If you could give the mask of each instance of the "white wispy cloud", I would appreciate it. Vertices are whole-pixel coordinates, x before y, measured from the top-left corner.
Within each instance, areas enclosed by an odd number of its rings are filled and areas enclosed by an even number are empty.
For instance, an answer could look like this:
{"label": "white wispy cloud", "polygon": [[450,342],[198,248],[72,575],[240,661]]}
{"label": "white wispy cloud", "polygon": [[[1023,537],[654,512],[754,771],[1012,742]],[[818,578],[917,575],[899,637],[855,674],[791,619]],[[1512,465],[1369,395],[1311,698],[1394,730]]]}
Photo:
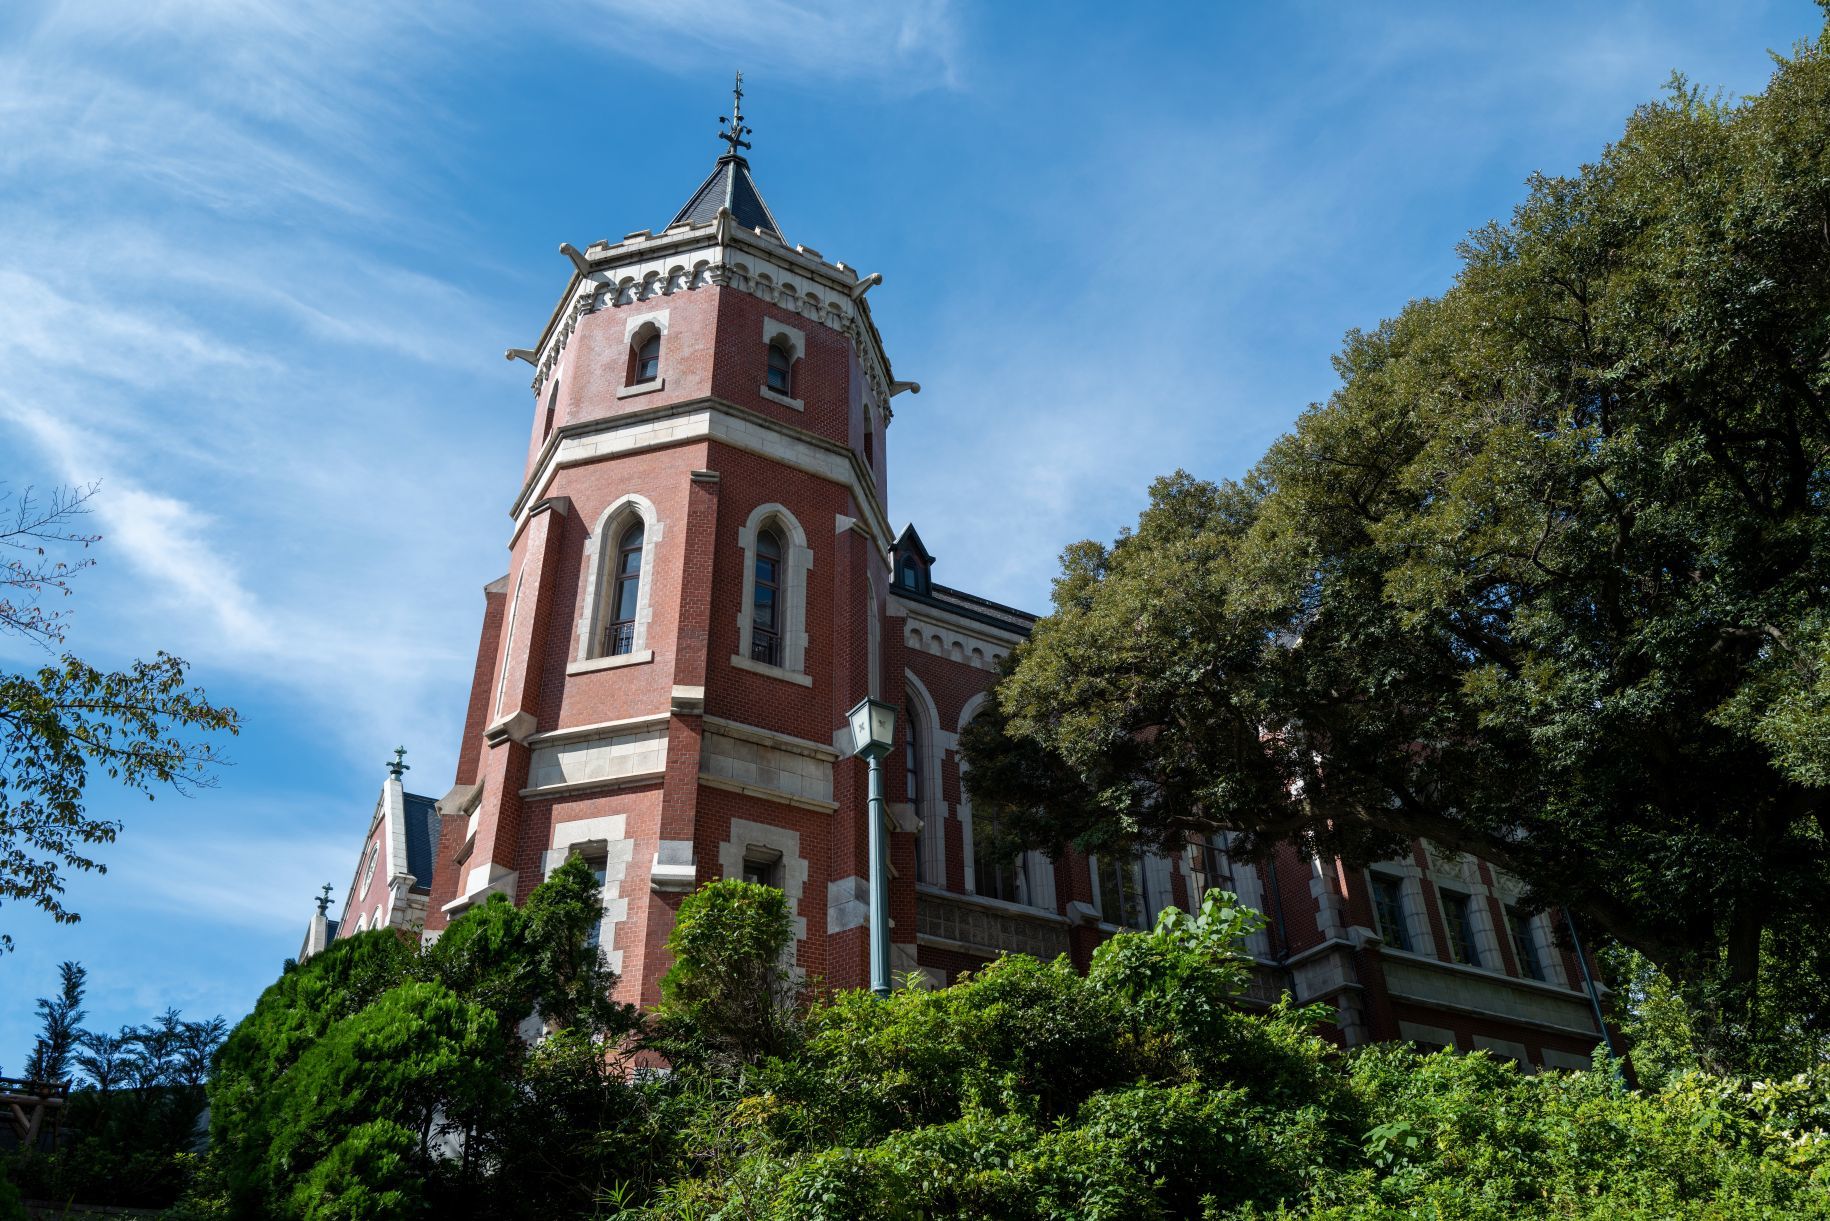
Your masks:
{"label": "white wispy cloud", "polygon": [[622,55],[633,56],[670,71],[702,71],[704,51],[787,77],[797,75],[810,86],[868,79],[892,94],[961,86],[963,79],[963,42],[958,13],[950,0],[917,0],[885,5],[857,3],[853,0],[584,0],[583,5],[555,5],[577,31]]}

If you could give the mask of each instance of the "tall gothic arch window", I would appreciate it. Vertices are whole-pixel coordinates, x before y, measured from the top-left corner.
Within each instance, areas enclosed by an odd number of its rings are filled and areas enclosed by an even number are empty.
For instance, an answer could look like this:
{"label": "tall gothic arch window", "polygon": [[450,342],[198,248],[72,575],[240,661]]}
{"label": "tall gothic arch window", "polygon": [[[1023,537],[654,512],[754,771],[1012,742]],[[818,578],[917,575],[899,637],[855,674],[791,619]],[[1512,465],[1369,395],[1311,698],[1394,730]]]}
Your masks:
{"label": "tall gothic arch window", "polygon": [[736,535],[742,555],[742,599],[737,610],[738,641],[730,660],[736,668],[748,669],[803,686],[812,686],[812,677],[806,673],[808,578],[815,559],[803,528],[787,508],[777,502],[757,505]]}
{"label": "tall gothic arch window", "polygon": [[771,526],[759,532],[756,543],[752,605],[751,660],[772,666],[781,666],[782,584],[782,563],[783,549],[779,533]]}
{"label": "tall gothic arch window", "polygon": [[905,794],[913,815],[920,823],[918,831],[916,881],[934,884],[945,880],[931,876],[932,866],[924,840],[939,832],[940,828],[928,826],[924,817],[922,776],[923,760],[921,736],[917,718],[913,710],[914,700],[905,693]]}
{"label": "tall gothic arch window", "polygon": [[613,570],[609,621],[606,625],[602,651],[605,656],[625,655],[633,651],[640,597],[640,589],[644,539],[644,524],[638,519],[624,531],[618,543]]}

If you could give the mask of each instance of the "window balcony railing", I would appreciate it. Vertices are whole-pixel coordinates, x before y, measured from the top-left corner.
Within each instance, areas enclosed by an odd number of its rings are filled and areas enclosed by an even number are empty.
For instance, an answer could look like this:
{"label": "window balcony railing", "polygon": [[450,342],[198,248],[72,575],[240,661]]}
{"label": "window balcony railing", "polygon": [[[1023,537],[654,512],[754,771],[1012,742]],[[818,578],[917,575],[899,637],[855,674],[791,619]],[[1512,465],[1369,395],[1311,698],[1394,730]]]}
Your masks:
{"label": "window balcony railing", "polygon": [[780,667],[780,639],[777,633],[756,627],[752,631],[751,656],[752,661],[771,666]]}
{"label": "window balcony railing", "polygon": [[605,631],[603,645],[604,656],[624,655],[633,652],[634,630],[635,624],[631,622],[612,623]]}

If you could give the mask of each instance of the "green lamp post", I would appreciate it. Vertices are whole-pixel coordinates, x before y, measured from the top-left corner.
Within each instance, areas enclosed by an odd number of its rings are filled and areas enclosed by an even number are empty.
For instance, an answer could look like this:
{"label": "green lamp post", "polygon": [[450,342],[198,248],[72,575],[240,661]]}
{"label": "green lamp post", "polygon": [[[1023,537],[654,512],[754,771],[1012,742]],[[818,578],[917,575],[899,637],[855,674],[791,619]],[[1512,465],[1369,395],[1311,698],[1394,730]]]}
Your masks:
{"label": "green lamp post", "polygon": [[868,835],[870,906],[870,970],[872,991],[882,997],[891,992],[889,918],[887,898],[888,849],[881,762],[893,746],[896,707],[868,696],[847,714],[854,755],[866,759],[869,779],[869,831]]}

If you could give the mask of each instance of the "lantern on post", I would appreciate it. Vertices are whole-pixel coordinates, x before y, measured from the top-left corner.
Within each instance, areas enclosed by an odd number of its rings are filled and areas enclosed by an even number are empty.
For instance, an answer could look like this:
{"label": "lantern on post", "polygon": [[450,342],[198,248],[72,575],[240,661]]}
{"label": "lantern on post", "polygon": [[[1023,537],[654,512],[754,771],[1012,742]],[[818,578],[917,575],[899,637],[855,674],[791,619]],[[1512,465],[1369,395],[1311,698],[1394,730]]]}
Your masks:
{"label": "lantern on post", "polygon": [[893,746],[896,707],[868,696],[847,714],[853,755],[865,758],[868,767],[869,799],[870,972],[872,992],[885,997],[891,991],[889,921],[887,901],[888,848],[881,763]]}

